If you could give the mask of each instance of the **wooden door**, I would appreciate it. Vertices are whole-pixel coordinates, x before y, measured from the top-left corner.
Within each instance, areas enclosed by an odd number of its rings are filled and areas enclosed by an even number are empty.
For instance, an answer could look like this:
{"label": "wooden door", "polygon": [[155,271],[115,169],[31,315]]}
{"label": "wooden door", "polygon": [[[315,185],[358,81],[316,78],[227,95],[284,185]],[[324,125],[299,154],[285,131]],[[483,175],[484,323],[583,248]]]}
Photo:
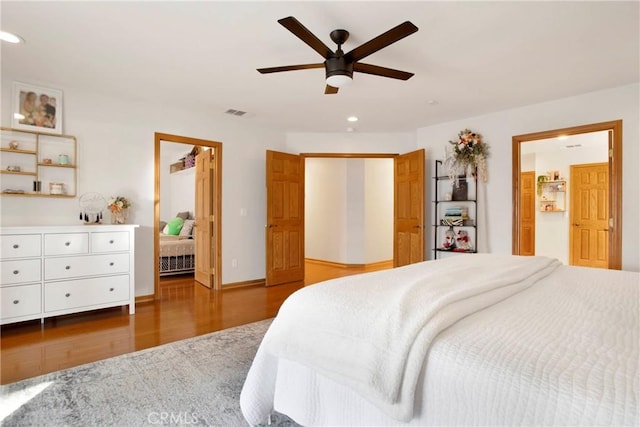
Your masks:
{"label": "wooden door", "polygon": [[215,241],[213,233],[214,228],[212,223],[215,219],[213,213],[213,199],[211,190],[214,186],[213,179],[213,149],[203,150],[196,156],[195,171],[195,184],[196,188],[195,201],[195,225],[194,229],[195,249],[195,280],[207,287],[212,288],[214,271],[213,266],[213,246]]}
{"label": "wooden door", "polygon": [[535,255],[535,226],[536,204],[536,184],[535,171],[529,172],[522,172],[520,182],[521,187],[520,200],[520,242],[519,254],[529,256]]}
{"label": "wooden door", "polygon": [[397,267],[423,261],[424,257],[424,174],[425,149],[415,151],[394,157],[394,267]]}
{"label": "wooden door", "polygon": [[607,162],[581,165],[572,165],[570,173],[570,219],[571,223],[570,232],[570,265],[604,268],[609,268],[609,166]]}
{"label": "wooden door", "polygon": [[301,156],[267,150],[266,169],[267,199],[266,246],[266,285],[268,286],[304,280],[304,163]]}

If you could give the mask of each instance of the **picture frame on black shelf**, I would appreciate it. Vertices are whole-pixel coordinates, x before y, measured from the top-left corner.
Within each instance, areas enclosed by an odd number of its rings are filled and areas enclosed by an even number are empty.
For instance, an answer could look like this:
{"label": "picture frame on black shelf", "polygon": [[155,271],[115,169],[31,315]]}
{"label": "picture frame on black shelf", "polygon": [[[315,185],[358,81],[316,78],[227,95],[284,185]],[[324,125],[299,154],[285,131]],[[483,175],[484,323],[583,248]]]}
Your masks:
{"label": "picture frame on black shelf", "polygon": [[12,127],[16,129],[55,134],[62,134],[62,115],[63,107],[62,90],[50,88],[19,82],[13,82],[12,105]]}
{"label": "picture frame on black shelf", "polygon": [[468,200],[468,184],[465,175],[461,175],[456,178],[456,182],[452,183],[452,201],[464,201]]}

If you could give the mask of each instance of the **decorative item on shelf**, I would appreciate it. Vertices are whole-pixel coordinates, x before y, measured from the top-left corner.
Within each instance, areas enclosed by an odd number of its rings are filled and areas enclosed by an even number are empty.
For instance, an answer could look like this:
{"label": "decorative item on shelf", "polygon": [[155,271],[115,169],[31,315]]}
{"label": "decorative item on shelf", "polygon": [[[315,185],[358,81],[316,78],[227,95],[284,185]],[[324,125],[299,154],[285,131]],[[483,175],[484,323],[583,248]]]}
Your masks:
{"label": "decorative item on shelf", "polygon": [[41,191],[41,181],[36,181],[38,180],[34,181],[33,182],[33,191],[36,193],[40,193]]}
{"label": "decorative item on shelf", "polygon": [[16,165],[10,165],[7,167],[7,171],[10,172],[19,172],[21,171],[21,167]]}
{"label": "decorative item on shelf", "polygon": [[542,196],[543,191],[545,183],[546,182],[548,181],[548,176],[546,175],[539,175],[537,178],[537,192],[538,196]]}
{"label": "decorative item on shelf", "polygon": [[108,202],[107,206],[111,213],[111,224],[125,224],[128,216],[128,210],[131,204],[125,197],[121,196],[117,196],[111,198]]}
{"label": "decorative item on shelf", "polygon": [[43,160],[43,164],[48,164],[48,165],[52,164],[52,159],[48,158],[44,158]]}
{"label": "decorative item on shelf", "polygon": [[79,219],[88,225],[95,224],[102,224],[103,212],[107,206],[107,203],[105,199],[100,193],[94,192],[89,192],[80,196],[79,201],[80,210]]}
{"label": "decorative item on shelf", "polygon": [[65,154],[60,154],[59,157],[59,164],[62,165],[68,165],[69,163],[69,156]]}
{"label": "decorative item on shelf", "polygon": [[65,183],[51,182],[49,184],[50,195],[61,195],[66,194],[64,184]]}
{"label": "decorative item on shelf", "polygon": [[14,140],[9,142],[9,149],[13,150],[17,150],[19,147],[19,142]]}
{"label": "decorative item on shelf", "polygon": [[457,233],[456,242],[456,250],[463,251],[471,251],[473,250],[467,231],[463,230],[459,230]]}
{"label": "decorative item on shelf", "polygon": [[[448,141],[453,146],[452,150],[447,152],[445,162],[445,166],[448,170],[449,177],[453,183],[457,175],[467,175],[470,173],[477,179],[476,174],[478,174],[483,182],[487,182],[487,175],[486,160],[489,154],[488,145],[482,141],[482,136],[478,133],[472,132],[469,128],[458,133],[458,141]],[[459,181],[455,181],[456,185]]]}
{"label": "decorative item on shelf", "polygon": [[454,250],[456,247],[456,236],[452,226],[445,233],[444,240],[442,248],[445,250]]}
{"label": "decorative item on shelf", "polygon": [[468,184],[466,179],[466,175],[459,175],[454,183],[452,183],[452,199],[450,200],[457,201],[464,201],[468,200]]}

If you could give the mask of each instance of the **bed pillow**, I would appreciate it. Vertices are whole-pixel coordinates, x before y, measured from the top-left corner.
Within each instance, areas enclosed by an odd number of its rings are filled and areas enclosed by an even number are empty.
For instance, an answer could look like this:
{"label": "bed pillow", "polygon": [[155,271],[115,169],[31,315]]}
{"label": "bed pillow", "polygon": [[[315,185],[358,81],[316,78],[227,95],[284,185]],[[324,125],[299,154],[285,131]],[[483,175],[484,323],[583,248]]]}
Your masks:
{"label": "bed pillow", "polygon": [[167,222],[165,221],[160,221],[159,224],[159,229],[163,234],[164,232],[164,230],[167,224]]}
{"label": "bed pillow", "polygon": [[184,223],[184,222],[183,218],[177,217],[170,220],[165,227],[163,231],[164,234],[173,235],[179,235]]}
{"label": "bed pillow", "polygon": [[183,225],[180,231],[179,236],[186,238],[189,238],[192,234],[193,229],[195,220],[192,220],[188,219],[186,220],[185,220]]}

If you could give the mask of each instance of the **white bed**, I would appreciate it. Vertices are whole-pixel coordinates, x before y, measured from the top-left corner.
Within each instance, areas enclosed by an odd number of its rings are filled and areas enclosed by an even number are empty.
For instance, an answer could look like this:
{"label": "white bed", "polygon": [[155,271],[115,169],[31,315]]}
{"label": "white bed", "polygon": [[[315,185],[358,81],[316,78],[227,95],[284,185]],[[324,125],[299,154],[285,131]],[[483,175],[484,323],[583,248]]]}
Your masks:
{"label": "white bed", "polygon": [[637,400],[639,386],[638,315],[640,277],[638,273],[564,266],[545,257],[516,257],[478,254],[427,262],[396,269],[328,281],[299,290],[285,302],[259,348],[241,393],[241,408],[249,425],[266,424],[272,411],[284,413],[301,425],[630,425],[640,424]]}
{"label": "white bed", "polygon": [[194,240],[189,237],[169,235],[160,233],[159,245],[160,243],[159,267],[161,276],[167,275],[178,274],[193,272],[195,267],[194,258]]}

